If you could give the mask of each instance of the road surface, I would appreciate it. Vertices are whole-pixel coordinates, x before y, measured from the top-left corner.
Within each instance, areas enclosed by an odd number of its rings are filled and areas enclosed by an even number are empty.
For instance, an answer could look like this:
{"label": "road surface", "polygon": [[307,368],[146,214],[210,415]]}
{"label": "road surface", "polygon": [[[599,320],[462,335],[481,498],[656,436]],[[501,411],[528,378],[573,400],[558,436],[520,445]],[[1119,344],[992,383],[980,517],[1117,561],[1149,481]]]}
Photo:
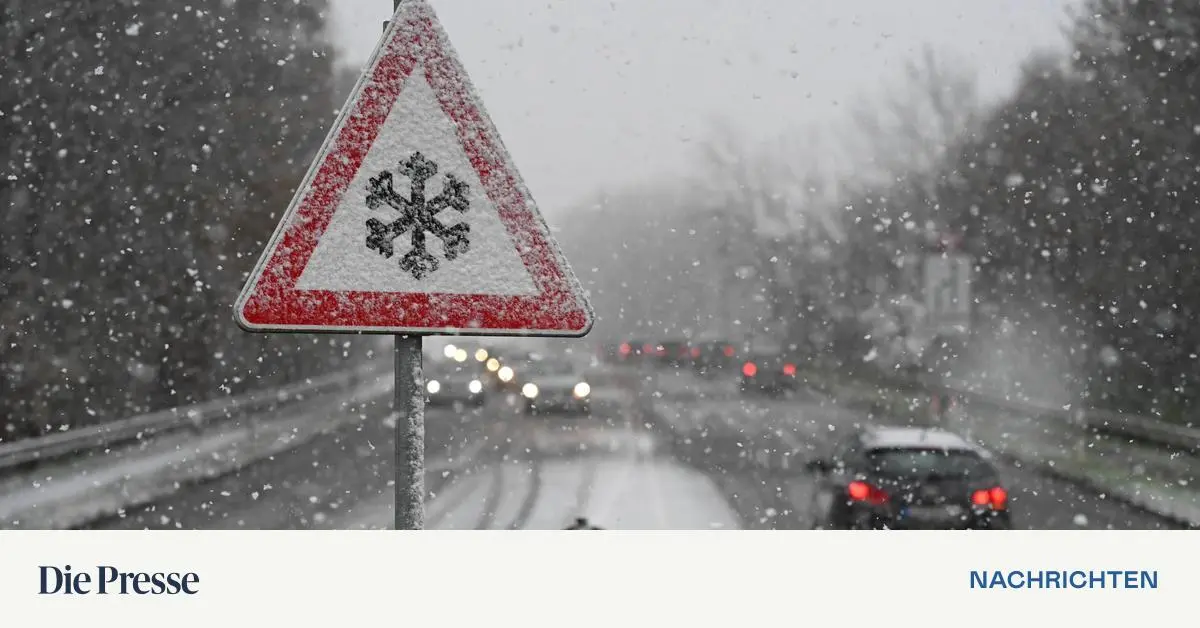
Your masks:
{"label": "road surface", "polygon": [[[580,515],[609,529],[808,529],[812,481],[802,470],[802,463],[865,418],[813,392],[785,400],[737,397],[715,384],[698,393],[694,381],[682,387],[652,380],[643,390],[609,390],[606,401],[597,403],[592,417],[524,417],[507,399],[499,398],[474,411],[434,408],[427,410],[427,527],[449,529],[561,529]],[[370,416],[326,433],[299,447],[215,480],[183,486],[168,498],[94,522],[90,527],[100,529],[379,529],[392,527],[392,423],[384,416]],[[1151,529],[1171,526],[1157,516],[1032,472],[1005,465],[1004,472],[1018,526],[1039,529],[1116,528]]]}

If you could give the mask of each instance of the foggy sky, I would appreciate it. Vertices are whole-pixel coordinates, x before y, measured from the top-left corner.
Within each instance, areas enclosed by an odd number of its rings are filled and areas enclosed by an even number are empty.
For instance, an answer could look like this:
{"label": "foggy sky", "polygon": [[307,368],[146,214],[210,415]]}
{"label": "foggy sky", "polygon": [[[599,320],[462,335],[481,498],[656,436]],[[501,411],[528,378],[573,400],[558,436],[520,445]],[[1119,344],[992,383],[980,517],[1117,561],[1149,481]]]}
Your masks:
{"label": "foggy sky", "polygon": [[[693,161],[690,156],[714,117],[726,118],[750,139],[768,139],[790,130],[840,121],[845,102],[874,96],[898,74],[902,63],[927,42],[948,57],[974,68],[986,93],[997,96],[1011,87],[1020,62],[1035,49],[1060,46],[1067,8],[1077,0],[1006,0],[1000,3],[951,0],[526,0],[431,0],[542,211],[552,213],[602,188],[667,172],[685,172]],[[345,59],[359,65],[369,58],[391,9],[391,0],[334,0],[333,35]]]}

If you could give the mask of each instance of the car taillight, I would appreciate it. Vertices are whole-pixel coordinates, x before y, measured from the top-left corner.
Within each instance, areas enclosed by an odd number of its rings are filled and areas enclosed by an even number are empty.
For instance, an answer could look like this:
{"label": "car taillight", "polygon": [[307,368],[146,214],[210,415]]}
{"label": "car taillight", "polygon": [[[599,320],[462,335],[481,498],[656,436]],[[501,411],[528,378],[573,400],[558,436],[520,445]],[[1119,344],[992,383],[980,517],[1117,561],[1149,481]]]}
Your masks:
{"label": "car taillight", "polygon": [[743,365],[742,370],[744,376],[749,377],[754,377],[757,372],[757,366],[751,362],[747,362]]}
{"label": "car taillight", "polygon": [[654,348],[653,345],[649,344],[645,344],[642,348],[642,353],[647,354],[652,352]]}
{"label": "car taillight", "polygon": [[620,355],[625,356],[629,355],[632,351],[632,347],[627,343],[622,343],[619,348]]}
{"label": "car taillight", "polygon": [[696,358],[700,357],[701,353],[700,349],[698,348],[691,348],[690,353],[691,357]]}
{"label": "car taillight", "polygon": [[851,500],[864,502],[876,505],[886,504],[889,498],[886,492],[866,482],[856,480],[851,482],[847,488],[847,493]]}
{"label": "car taillight", "polygon": [[1007,491],[1003,488],[998,486],[990,489],[982,489],[974,491],[971,500],[974,505],[979,506],[990,506],[995,509],[1000,510],[1006,508],[1007,498]]}
{"label": "car taillight", "polygon": [[733,357],[735,353],[734,347],[730,346],[724,346],[723,352],[726,357]]}
{"label": "car taillight", "polygon": [[795,365],[788,363],[783,366],[783,374],[790,376],[794,376],[797,370]]}

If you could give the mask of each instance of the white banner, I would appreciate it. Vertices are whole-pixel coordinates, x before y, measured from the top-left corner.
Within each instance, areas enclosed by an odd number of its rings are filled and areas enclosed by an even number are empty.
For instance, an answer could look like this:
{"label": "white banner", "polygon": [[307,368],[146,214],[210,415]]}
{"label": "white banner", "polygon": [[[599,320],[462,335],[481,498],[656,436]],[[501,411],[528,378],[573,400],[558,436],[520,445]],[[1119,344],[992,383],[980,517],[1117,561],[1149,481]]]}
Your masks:
{"label": "white banner", "polygon": [[170,626],[174,628],[236,626],[489,626],[552,627],[885,625],[889,627],[976,626],[1121,625],[1187,621],[1193,616],[1200,550],[1188,532],[911,532],[905,533],[781,532],[178,532],[0,532],[0,613],[13,626]]}

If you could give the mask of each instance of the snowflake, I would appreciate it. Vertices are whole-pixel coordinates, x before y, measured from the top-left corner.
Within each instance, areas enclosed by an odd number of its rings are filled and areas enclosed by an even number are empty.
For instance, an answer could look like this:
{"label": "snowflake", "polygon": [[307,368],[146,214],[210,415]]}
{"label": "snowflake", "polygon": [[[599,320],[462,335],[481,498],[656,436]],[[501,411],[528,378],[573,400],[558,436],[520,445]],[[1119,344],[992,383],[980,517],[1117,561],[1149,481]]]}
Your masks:
{"label": "snowflake", "polygon": [[407,232],[411,234],[411,249],[401,257],[399,265],[402,270],[409,272],[418,280],[439,268],[439,260],[426,249],[426,232],[432,233],[442,241],[445,259],[453,260],[469,250],[469,225],[465,222],[448,226],[437,220],[437,214],[448,207],[464,213],[470,206],[467,197],[468,185],[449,173],[445,175],[443,191],[432,199],[426,200],[426,182],[438,173],[438,165],[418,152],[399,164],[398,172],[410,180],[409,198],[403,198],[393,190],[393,173],[386,170],[371,179],[366,204],[372,211],[386,204],[403,215],[389,224],[373,217],[366,222],[369,232],[366,239],[366,246],[387,258],[394,256],[393,240]]}

